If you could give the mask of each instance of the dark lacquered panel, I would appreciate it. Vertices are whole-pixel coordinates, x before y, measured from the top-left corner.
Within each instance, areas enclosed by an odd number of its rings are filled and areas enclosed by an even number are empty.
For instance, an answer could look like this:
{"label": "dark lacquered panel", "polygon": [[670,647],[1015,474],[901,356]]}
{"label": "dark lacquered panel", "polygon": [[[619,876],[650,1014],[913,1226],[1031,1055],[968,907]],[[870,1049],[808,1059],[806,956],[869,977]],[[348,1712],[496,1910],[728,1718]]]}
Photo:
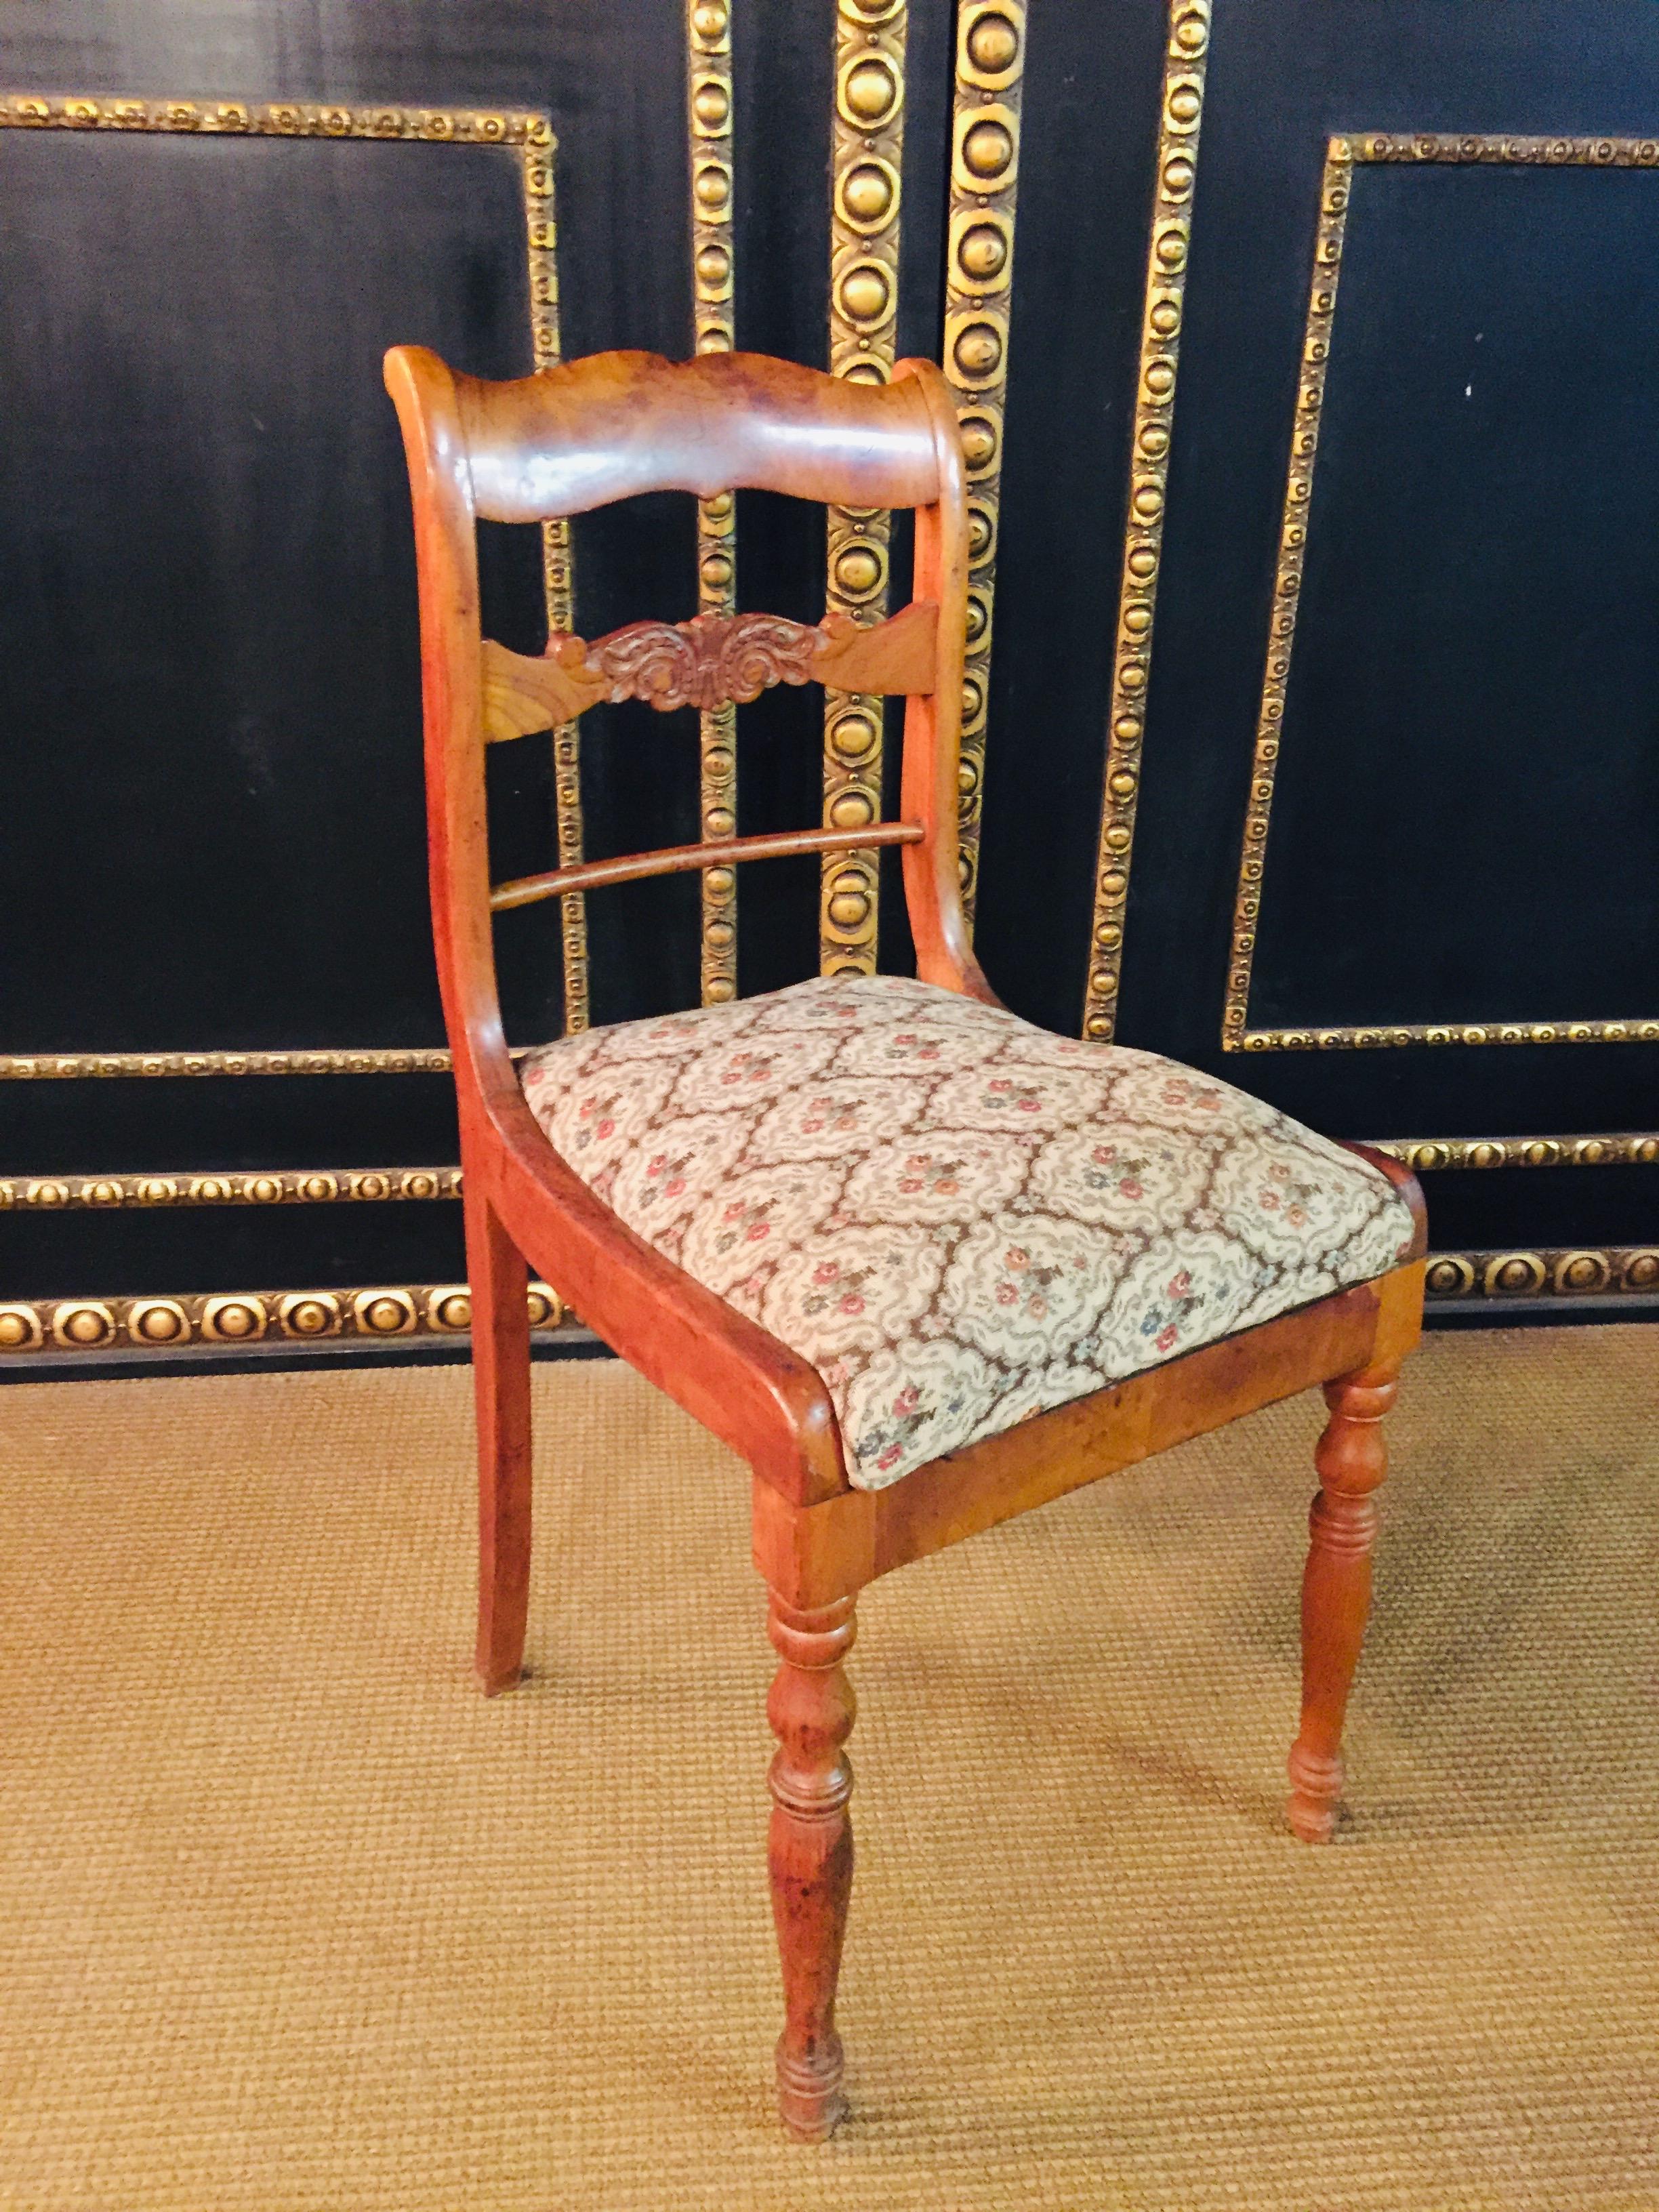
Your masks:
{"label": "dark lacquered panel", "polygon": [[[827,368],[830,232],[828,189],[836,28],[834,0],[787,0],[787,4],[738,9],[733,30],[737,121],[736,331],[739,346]],[[896,353],[938,356],[953,16],[949,0],[908,0]],[[744,834],[817,825],[823,805],[823,710],[819,688],[778,688],[738,710],[739,827]],[[738,604],[816,623],[825,608],[825,524],[822,507],[755,492],[738,500]],[[811,860],[744,868],[739,879],[739,984],[744,994],[781,987],[817,972],[820,868]],[[880,965],[899,970],[915,964],[898,869],[883,863]],[[908,520],[896,517],[890,571],[890,604],[901,605],[908,592]],[[902,709],[890,703],[885,715],[886,814],[895,815]]]}
{"label": "dark lacquered panel", "polygon": [[140,1210],[119,1213],[94,1211],[21,1216],[7,1224],[8,1291],[40,1300],[94,1292],[101,1296],[178,1295],[232,1289],[256,1291],[383,1283],[402,1285],[453,1281],[465,1272],[461,1208],[458,1201],[426,1200]]}
{"label": "dark lacquered panel", "polygon": [[9,132],[0,136],[0,379],[8,392],[9,434],[0,444],[0,640],[12,729],[29,732],[8,777],[13,892],[32,921],[9,957],[3,1042],[14,1051],[434,1043],[442,1037],[427,934],[412,550],[400,447],[378,371],[389,343],[421,341],[478,374],[522,373],[530,354],[520,167],[509,151],[441,145]]}
{"label": "dark lacquered panel", "polygon": [[985,782],[976,940],[993,984],[1019,1012],[1062,1033],[1078,1033],[1087,957],[1133,398],[1166,10],[1145,0],[1109,0],[1109,4],[1033,8],[1029,19]]}
{"label": "dark lacquered panel", "polygon": [[[15,929],[0,1047],[437,1042],[422,859],[412,558],[380,347],[413,336],[493,374],[526,362],[522,216],[510,156],[428,147],[235,144],[0,137],[0,368],[33,434],[0,439],[0,641],[8,688]],[[1646,1012],[1654,956],[1650,642],[1628,611],[1651,595],[1642,523],[1653,472],[1643,370],[1653,350],[1644,229],[1659,178],[1550,174],[1553,218],[1516,217],[1512,173],[1366,173],[1352,211],[1253,1014],[1257,1021],[1431,1019],[1528,978],[1527,1017]],[[1205,112],[1119,1036],[1206,1064],[1341,1134],[1598,1130],[1652,1125],[1659,1051],[1629,1046],[1226,1055],[1217,1046],[1326,137],[1334,129],[1659,133],[1659,20],[1606,0],[1421,1],[1406,33],[1392,0],[1219,0]],[[1086,962],[1164,42],[1164,0],[1030,10],[977,939],[993,981],[1023,1013],[1074,1034]],[[10,32],[9,80],[33,89],[544,108],[555,123],[564,350],[690,346],[682,11],[642,0],[362,0],[350,7],[268,0],[233,13],[141,0],[45,0]],[[0,1085],[0,1173],[446,1164],[455,1138],[440,1077]],[[436,1202],[11,1216],[0,1222],[0,1287],[27,1295],[442,1279],[459,1266],[459,1208]],[[735,9],[737,332],[741,345],[824,362],[833,0]],[[1438,1243],[1636,1244],[1659,1236],[1659,1169],[1431,1176]],[[629,707],[586,723],[586,848],[600,854],[693,836],[698,800],[694,720]],[[899,350],[937,353],[951,59],[950,0],[911,0]],[[592,1013],[605,1020],[693,1002],[697,987],[696,882],[623,886],[588,900]],[[694,611],[691,502],[668,497],[581,522],[575,535],[579,628]],[[740,829],[799,826],[820,806],[820,696],[782,688],[740,714]],[[824,605],[822,514],[747,495],[739,510],[738,604],[815,620]],[[795,861],[744,872],[741,988],[776,987],[817,968],[817,868]],[[556,837],[547,746],[535,739],[491,755],[491,825],[501,874],[548,865]],[[551,903],[503,918],[498,939],[510,1030],[527,1041],[560,1021],[558,917]],[[484,533],[490,628],[528,651],[541,639],[534,532]],[[128,392],[139,434],[87,404],[98,376]],[[883,965],[908,960],[889,855]],[[1569,466],[1589,472],[1571,507],[1552,491]],[[80,657],[41,650],[55,623]]]}
{"label": "dark lacquered panel", "polygon": [[[1249,1007],[1252,1026],[1635,1018],[1659,1012],[1659,538],[1642,519],[1659,500],[1659,421],[1650,364],[1659,352],[1659,268],[1648,248],[1659,219],[1659,169],[1360,164],[1352,176]],[[1400,790],[1395,808],[1358,800],[1384,782]]]}
{"label": "dark lacquered panel", "polygon": [[[1331,1022],[1643,1015],[1654,998],[1655,659],[1638,610],[1652,598],[1652,567],[1638,519],[1657,447],[1639,362],[1650,344],[1652,286],[1629,264],[1644,253],[1659,177],[1608,170],[1518,172],[1431,165],[1355,169],[1283,759],[1276,793],[1252,1018]],[[1462,1047],[1225,1054],[1219,1040],[1328,139],[1335,132],[1659,136],[1659,18],[1588,0],[1533,0],[1494,12],[1428,0],[1403,36],[1398,10],[1364,0],[1313,10],[1288,0],[1247,0],[1217,10],[1205,104],[1119,1035],[1211,1066],[1340,1134],[1646,1127],[1659,1075],[1659,1050],[1644,1044]],[[1506,1177],[1477,1202],[1523,1241],[1542,1218],[1544,1178]]]}
{"label": "dark lacquered panel", "polygon": [[[736,191],[736,336],[741,348],[828,367],[829,192],[836,15],[834,0],[780,0],[764,11],[739,7],[733,29]],[[778,686],[738,710],[738,829],[744,835],[800,828],[817,822],[822,809],[823,706],[818,689]],[[825,606],[825,529],[823,509],[768,493],[741,493],[737,502],[737,594],[740,608],[766,609],[808,623],[820,620]],[[789,985],[817,971],[819,868],[815,861],[793,860],[746,867],[738,873],[738,986],[744,994]]]}

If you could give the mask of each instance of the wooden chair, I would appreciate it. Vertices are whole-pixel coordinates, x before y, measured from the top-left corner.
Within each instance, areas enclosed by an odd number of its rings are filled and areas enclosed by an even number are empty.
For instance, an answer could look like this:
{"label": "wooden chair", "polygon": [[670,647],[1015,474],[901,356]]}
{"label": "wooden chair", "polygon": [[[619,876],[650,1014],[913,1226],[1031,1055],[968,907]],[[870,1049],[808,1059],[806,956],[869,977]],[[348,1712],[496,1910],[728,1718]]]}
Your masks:
{"label": "wooden chair", "polygon": [[[1420,1326],[1425,1223],[1416,1182],[1387,1158],[1328,1145],[1239,1093],[1149,1056],[1050,1037],[1001,1011],[972,954],[957,893],[957,770],[969,550],[962,451],[946,385],[930,362],[901,362],[887,386],[846,381],[763,357],[603,355],[500,385],[455,374],[428,350],[396,348],[385,366],[405,439],[417,538],[434,932],[459,1103],[483,1508],[477,1667],[492,1693],[520,1676],[532,1528],[526,1258],[611,1346],[743,1456],[753,1469],[752,1535],[776,1653],[769,1869],[786,1998],[776,2073],[785,2125],[802,2139],[827,2136],[844,2109],[834,2003],[852,1874],[849,1651],[858,1592],[876,1577],[1273,1401],[1322,1383],[1328,1403],[1303,1600],[1304,1686],[1288,1820],[1307,1842],[1330,1837],[1341,1784],[1339,1740],[1369,1603],[1375,1491],[1386,1467],[1379,1423]],[[569,866],[492,888],[485,846],[484,744],[562,724],[601,697],[704,705],[810,678],[846,692],[906,696],[900,822],[716,842]],[[897,844],[921,980],[854,978],[564,1039],[515,1068],[498,1012],[490,917],[525,901],[665,872]],[[631,626],[593,644],[557,636],[538,660],[481,639],[474,523],[565,516],[653,489],[710,495],[746,486],[863,509],[915,509],[915,603],[868,629],[835,617],[811,629],[758,614]],[[813,1259],[815,1234],[778,1235],[763,1273],[736,1279],[727,1245],[788,1226],[768,1198],[703,1218],[733,1188],[712,1070],[753,1084],[742,1141],[781,1114],[790,1205],[820,1206],[814,1188],[844,1167],[864,1094],[937,1101],[962,1076],[984,1125],[942,1160],[911,1133],[894,1205],[924,1209],[872,1266],[890,1291],[917,1250],[1002,1240],[1028,1216],[1068,1259],[1038,1267],[1036,1244],[1000,1247],[894,1346],[848,1336],[864,1296],[798,1297],[791,1342],[756,1317]],[[1118,1344],[1037,1386],[994,1331],[1031,1327],[1090,1273]],[[962,1176],[996,1176],[1012,1154],[1060,1177],[1060,1196],[966,1204]],[[1232,1196],[1159,1218],[1146,1176],[1175,1188],[1197,1158]],[[1085,1106],[1095,1094],[1136,1100],[1133,1159]],[[838,1199],[814,1269],[838,1290],[848,1227]],[[848,1409],[872,1375],[902,1383],[878,1421]],[[671,1094],[691,1099],[692,1135],[652,1152],[641,1128],[677,1128]],[[886,1174],[890,1126],[860,1139],[869,1174]],[[1152,1291],[1110,1289],[1130,1249]],[[674,1225],[653,1228],[650,1206],[678,1185]],[[863,1071],[845,1080],[821,1073],[832,1046]],[[766,1090],[779,1054],[805,1089]],[[945,1373],[935,1413],[922,1406],[924,1374]]]}

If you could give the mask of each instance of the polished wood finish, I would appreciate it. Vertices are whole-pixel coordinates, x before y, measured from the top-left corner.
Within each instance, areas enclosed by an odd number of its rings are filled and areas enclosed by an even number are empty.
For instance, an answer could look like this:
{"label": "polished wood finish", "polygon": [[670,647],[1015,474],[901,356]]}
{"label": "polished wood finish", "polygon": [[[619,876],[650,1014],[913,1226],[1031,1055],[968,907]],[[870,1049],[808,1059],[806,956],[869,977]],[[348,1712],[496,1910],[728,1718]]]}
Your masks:
{"label": "polished wood finish", "polygon": [[[496,521],[531,521],[580,513],[649,490],[678,489],[707,499],[730,489],[764,489],[818,502],[873,507],[921,507],[938,498],[939,456],[933,414],[918,385],[898,378],[888,386],[831,379],[794,363],[738,352],[675,363],[646,352],[617,351],[592,356],[522,380],[494,385],[457,374],[453,379],[458,432],[466,443],[476,514]],[[442,366],[423,348],[396,348],[392,356]]]}
{"label": "polished wood finish", "polygon": [[722,840],[597,861],[580,863],[494,886],[489,896],[492,911],[506,910],[558,895],[714,866],[881,846],[899,846],[920,842],[926,834],[920,823],[874,823],[855,831],[809,830]]}
{"label": "polished wood finish", "polygon": [[610,685],[602,671],[588,666],[586,645],[581,639],[559,634],[551,639],[544,657],[516,653],[493,640],[484,639],[481,646],[483,730],[487,743],[503,742],[543,732],[577,719],[589,708],[609,697]]}
{"label": "polished wood finish", "polygon": [[471,1313],[472,1358],[477,1419],[480,1508],[480,1557],[477,1668],[486,1695],[515,1686],[520,1676],[526,1632],[532,1538],[532,1449],[527,1267],[492,1208],[463,1171],[463,1200]]}
{"label": "polished wood finish", "polygon": [[907,701],[901,781],[901,813],[925,828],[925,840],[903,855],[903,881],[920,978],[989,1003],[1000,1003],[973,954],[960,895],[958,835],[961,717],[968,610],[969,536],[965,464],[953,400],[942,376],[931,363],[903,359],[895,365],[893,389],[918,388],[933,432],[939,471],[933,501],[916,508],[912,586],[916,598],[939,606],[938,670],[931,691]]}
{"label": "polished wood finish", "polygon": [[491,640],[483,642],[485,738],[493,742],[537,733],[574,720],[594,703],[639,699],[661,712],[749,702],[778,683],[799,686],[810,681],[872,695],[925,694],[933,681],[939,609],[915,601],[896,616],[866,627],[834,609],[815,627],[771,615],[705,613],[678,625],[647,621],[630,624],[591,644],[566,634],[556,634],[541,659],[517,654]]}
{"label": "polished wood finish", "polygon": [[1287,1764],[1292,1788],[1286,1811],[1291,1828],[1306,1843],[1326,1843],[1333,1833],[1344,1779],[1340,1748],[1349,1692],[1370,1606],[1372,1553],[1378,1515],[1371,1495],[1387,1474],[1387,1450],[1380,1424],[1395,1400],[1400,1359],[1388,1357],[1325,1384],[1324,1394],[1331,1415],[1315,1454],[1320,1485],[1310,1513],[1310,1547],[1304,1574],[1302,1604],[1303,1697],[1300,1729]]}
{"label": "polished wood finish", "polygon": [[[564,714],[570,695],[537,689],[479,635],[475,520],[526,520],[574,513],[635,491],[760,486],[846,506],[915,507],[915,605],[847,648],[889,651],[906,691],[901,823],[857,832],[856,843],[901,842],[907,903],[922,980],[995,1003],[969,947],[958,890],[956,822],[969,548],[964,466],[949,390],[931,362],[901,362],[889,386],[865,386],[750,356],[706,356],[678,367],[641,354],[605,355],[501,386],[458,377],[422,349],[396,349],[386,366],[409,453],[419,562],[434,932],[460,1110],[472,1276],[484,1518],[479,1666],[489,1688],[514,1679],[520,1663],[529,1535],[528,1420],[521,1254],[613,1348],[740,1454],[752,1468],[754,1559],[770,1591],[770,1635],[781,1662],[768,1708],[776,1736],[769,1861],[787,2004],[778,2080],[785,2124],[808,2138],[828,2133],[841,2112],[841,2057],[833,2008],[853,1868],[846,1744],[854,1706],[843,1668],[859,1589],[880,1575],[1285,1395],[1323,1382],[1332,1392],[1307,1598],[1307,1692],[1293,1770],[1298,1832],[1328,1832],[1341,1723],[1369,1589],[1367,1496],[1382,1470],[1375,1422],[1420,1325],[1425,1224],[1415,1181],[1393,1159],[1367,1155],[1409,1200],[1419,1225],[1412,1249],[1393,1271],[942,1458],[879,1493],[852,1489],[825,1386],[805,1360],[696,1282],[622,1224],[551,1147],[527,1109],[501,1030],[493,960],[483,771],[487,720]],[[496,893],[631,878],[647,855],[525,879]],[[656,856],[668,867],[740,856],[775,841],[742,840]],[[554,657],[566,677],[579,672],[562,641]],[[787,849],[824,849],[805,831]]]}
{"label": "polished wood finish", "polygon": [[[550,1146],[526,1104],[502,1033],[493,955],[483,784],[483,677],[476,530],[478,516],[521,520],[561,510],[535,488],[556,485],[569,510],[658,485],[708,491],[747,482],[806,495],[842,447],[866,458],[845,475],[876,503],[901,490],[932,496],[940,473],[925,407],[891,404],[887,389],[836,386],[834,435],[817,436],[801,404],[812,373],[736,355],[677,367],[643,355],[601,356],[502,386],[457,376],[424,348],[396,348],[386,357],[386,382],[398,411],[410,467],[420,589],[430,887],[439,979],[453,1059],[467,1185],[488,1200],[519,1249],[612,1347],[788,1493],[805,1503],[847,1487],[833,1411],[821,1379],[805,1360],[725,1304],[624,1227]],[[647,467],[651,434],[635,421],[613,437],[619,393],[665,423],[665,456],[658,476]],[[707,472],[678,450],[705,412],[709,378],[724,395],[702,447]],[[744,399],[776,367],[775,400],[744,430]],[[950,608],[942,603],[940,670],[948,669]]]}
{"label": "polished wood finish", "polygon": [[827,642],[814,653],[809,669],[810,680],[829,687],[872,696],[926,697],[936,681],[939,609],[927,599],[915,599],[895,614],[866,627],[838,610],[829,611],[818,628]]}
{"label": "polished wood finish", "polygon": [[772,1593],[768,1632],[781,1662],[768,1699],[768,1717],[780,1745],[768,1775],[773,1805],[769,1833],[769,1871],[785,1990],[786,2025],[775,2052],[780,2109],[788,2131],[803,2140],[818,2140],[830,2133],[844,2111],[842,2047],[833,2021],[836,1996],[852,1883],[854,1849],[848,1806],[854,1775],[842,1749],[855,1717],[856,1700],[842,1664],[856,1633],[851,1595],[817,1608],[799,1610]]}
{"label": "polished wood finish", "polygon": [[803,1512],[757,1479],[753,1495],[754,1563],[769,1586],[797,1606],[820,1605],[900,1567],[1259,1408],[1322,1383],[1381,1356],[1401,1360],[1419,1333],[1425,1265],[1417,1260],[1379,1279],[1210,1345],[932,1462],[881,1492],[848,1490]]}

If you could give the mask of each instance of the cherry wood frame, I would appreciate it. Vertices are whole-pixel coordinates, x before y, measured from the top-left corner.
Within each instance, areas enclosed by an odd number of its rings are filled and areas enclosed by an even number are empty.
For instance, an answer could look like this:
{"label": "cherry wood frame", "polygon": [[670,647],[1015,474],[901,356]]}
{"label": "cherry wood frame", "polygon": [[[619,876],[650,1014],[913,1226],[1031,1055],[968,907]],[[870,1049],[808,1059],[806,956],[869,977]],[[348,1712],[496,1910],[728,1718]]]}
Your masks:
{"label": "cherry wood frame", "polygon": [[[776,2071],[784,2124],[805,2140],[829,2135],[844,2110],[834,1999],[854,1867],[846,1746],[855,1708],[842,1663],[854,1638],[856,1594],[876,1577],[1273,1401],[1322,1384],[1331,1415],[1319,1445],[1303,1611],[1302,1721],[1290,1759],[1289,1825],[1310,1843],[1332,1834],[1341,1790],[1340,1732],[1369,1605],[1375,1490],[1387,1467],[1379,1424],[1420,1328],[1426,1224],[1415,1179],[1384,1155],[1364,1154],[1409,1200],[1418,1227],[1410,1257],[1393,1271],[939,1459],[881,1492],[851,1487],[826,1387],[805,1360],[676,1267],[617,1218],[553,1148],[529,1112],[501,1030],[491,937],[491,908],[574,887],[573,869],[491,889],[484,820],[484,744],[582,705],[572,681],[598,697],[627,657],[617,641],[552,640],[546,677],[481,639],[475,523],[565,517],[641,491],[763,489],[849,507],[915,509],[915,600],[890,649],[853,641],[871,687],[906,691],[900,822],[878,835],[901,846],[906,899],[922,980],[997,1004],[971,951],[957,890],[957,774],[968,566],[964,465],[949,389],[932,362],[901,361],[889,386],[865,386],[762,356],[729,354],[677,364],[642,353],[603,354],[517,381],[491,385],[456,374],[425,349],[394,348],[385,368],[407,447],[417,540],[434,934],[459,1107],[479,1449],[481,1524],[477,1666],[487,1692],[520,1679],[532,1534],[527,1260],[615,1350],[744,1458],[753,1470],[753,1556],[769,1591],[769,1633],[781,1661],[768,1705],[775,1737],[769,1862],[786,1998]],[[824,847],[822,831],[738,840],[585,866],[588,883]],[[811,656],[846,653],[845,629],[825,629]],[[699,672],[720,640],[698,634]]]}

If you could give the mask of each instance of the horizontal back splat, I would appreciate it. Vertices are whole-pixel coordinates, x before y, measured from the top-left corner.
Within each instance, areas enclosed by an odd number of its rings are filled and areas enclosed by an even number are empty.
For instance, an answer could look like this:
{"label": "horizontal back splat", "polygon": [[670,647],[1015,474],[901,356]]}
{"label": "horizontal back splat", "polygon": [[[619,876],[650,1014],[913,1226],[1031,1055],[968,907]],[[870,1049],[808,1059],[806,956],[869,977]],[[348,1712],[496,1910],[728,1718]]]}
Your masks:
{"label": "horizontal back splat", "polygon": [[600,701],[643,700],[659,711],[750,702],[779,682],[798,686],[811,681],[869,694],[926,696],[933,690],[938,607],[917,601],[893,617],[866,629],[836,611],[812,627],[767,613],[703,614],[679,624],[645,620],[618,629],[592,643],[564,634],[554,635],[543,659],[516,654],[490,640],[483,643],[485,736],[490,742],[535,733],[569,721]]}
{"label": "horizontal back splat", "polygon": [[491,911],[503,911],[550,896],[653,877],[753,860],[847,851],[867,847],[919,844],[926,835],[921,823],[883,822],[863,826],[856,831],[830,830],[797,831],[732,838],[578,864],[493,886],[489,897]]}

